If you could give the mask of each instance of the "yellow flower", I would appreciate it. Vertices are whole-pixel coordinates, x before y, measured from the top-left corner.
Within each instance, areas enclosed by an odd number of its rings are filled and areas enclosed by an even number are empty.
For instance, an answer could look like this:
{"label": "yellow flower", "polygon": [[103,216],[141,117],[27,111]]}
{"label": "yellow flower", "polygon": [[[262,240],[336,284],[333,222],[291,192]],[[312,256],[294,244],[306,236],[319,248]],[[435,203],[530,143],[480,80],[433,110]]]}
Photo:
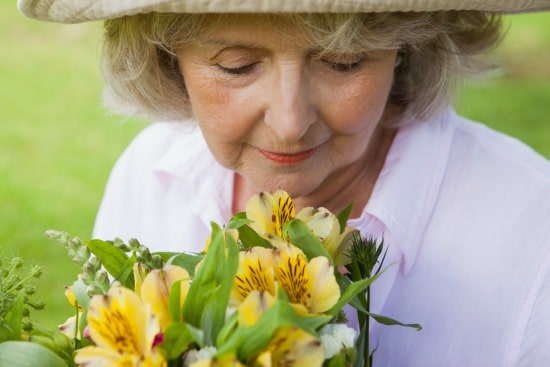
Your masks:
{"label": "yellow flower", "polygon": [[[255,309],[261,309],[260,305],[265,305],[267,299],[265,293],[275,297],[278,287],[282,287],[296,311],[300,315],[314,314],[326,312],[336,303],[340,296],[340,289],[336,281],[333,268],[326,257],[316,257],[308,262],[307,257],[299,248],[282,241],[273,241],[274,249],[256,247],[240,253],[239,267],[233,285],[230,302],[233,307],[247,301],[252,292],[256,291],[260,294],[252,296],[256,301],[248,300],[247,308],[251,313]],[[258,310],[254,315],[248,315],[246,319],[248,323],[254,323],[261,314]]]}
{"label": "yellow flower", "polygon": [[144,302],[150,304],[153,312],[158,319],[162,330],[166,330],[170,323],[169,305],[170,291],[172,286],[176,281],[180,281],[180,307],[182,306],[187,295],[190,284],[190,276],[186,270],[178,266],[171,265],[167,265],[160,269],[152,270],[144,279],[141,286],[141,297]]}
{"label": "yellow flower", "polygon": [[[77,339],[81,339],[80,332],[76,330],[77,318],[80,319],[82,316],[83,310],[82,312],[82,307],[78,306],[77,309],[77,315],[70,317],[63,324],[57,325],[60,332],[73,339],[76,336]],[[68,301],[72,307],[77,307],[76,299],[73,286],[66,286],[65,289],[65,295]]]}
{"label": "yellow flower", "polygon": [[259,355],[256,360],[256,365],[261,367],[294,366],[304,366],[311,367],[322,366],[324,359],[324,353],[322,345],[318,339],[302,330],[294,327],[283,327],[278,329],[266,350]]}
{"label": "yellow flower", "polygon": [[238,310],[238,321],[239,325],[247,326],[251,326],[255,324],[261,317],[275,302],[276,298],[268,292],[262,292],[254,290],[249,294],[243,302],[239,305]]}
{"label": "yellow flower", "polygon": [[301,250],[290,244],[278,245],[279,251],[276,252],[276,266],[275,273],[278,283],[285,291],[291,303],[298,314],[302,315],[323,313],[329,310],[338,300],[340,296],[340,289],[334,275],[334,269],[330,264],[327,258],[322,256],[316,257],[312,259],[308,262],[307,258]]}
{"label": "yellow flower", "polygon": [[[76,299],[73,286],[66,286],[65,289],[65,293],[64,293],[68,301],[72,307],[76,307]],[[83,310],[82,309],[79,305],[79,310]]]}
{"label": "yellow flower", "polygon": [[248,250],[240,252],[239,257],[239,265],[232,288],[230,303],[232,306],[236,306],[242,302],[252,291],[267,292],[272,295],[276,295],[276,286],[273,265],[273,255],[275,250],[259,247],[254,247]]}
{"label": "yellow flower", "polygon": [[[231,236],[237,242],[239,238],[239,234],[237,229],[224,229],[223,232],[224,243],[227,243],[227,236]],[[211,237],[208,237],[206,241],[204,250],[204,254],[208,253],[211,242]]]}
{"label": "yellow flower", "polygon": [[141,297],[141,288],[143,281],[144,280],[146,276],[146,272],[144,267],[142,263],[138,262],[136,262],[133,267],[134,283],[134,291],[137,295]]}
{"label": "yellow flower", "polygon": [[259,234],[269,239],[276,237],[282,238],[282,230],[284,225],[295,218],[295,211],[293,202],[288,193],[282,190],[278,190],[273,194],[263,192],[254,196],[247,202],[246,211],[247,218],[252,221],[249,225]]}
{"label": "yellow flower", "polygon": [[159,325],[148,305],[144,304],[136,294],[130,290],[122,287],[115,287],[110,289],[107,295],[98,295],[93,297],[89,304],[87,320],[90,337],[96,345],[83,348],[77,351],[75,361],[79,366],[162,367],[168,366],[165,360],[155,346],[160,330]]}
{"label": "yellow flower", "polygon": [[189,367],[247,367],[240,362],[234,354],[226,354],[219,357],[214,358],[210,358],[200,359],[190,364]]}
{"label": "yellow flower", "polygon": [[322,207],[317,209],[310,207],[302,209],[298,214],[297,218],[303,221],[312,231],[314,235],[320,239],[332,258],[336,265],[345,265],[349,263],[350,259],[348,255],[348,251],[352,243],[354,228],[350,227],[345,227],[344,231],[340,234],[340,225],[336,216],[327,209]]}

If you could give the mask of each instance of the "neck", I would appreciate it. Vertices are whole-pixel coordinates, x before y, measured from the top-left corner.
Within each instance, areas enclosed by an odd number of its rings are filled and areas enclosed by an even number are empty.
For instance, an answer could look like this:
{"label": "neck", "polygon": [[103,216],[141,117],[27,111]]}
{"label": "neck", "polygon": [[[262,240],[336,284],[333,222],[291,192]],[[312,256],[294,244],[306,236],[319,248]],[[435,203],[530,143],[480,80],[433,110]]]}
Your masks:
{"label": "neck", "polygon": [[345,167],[338,171],[333,173],[317,191],[305,197],[295,199],[295,205],[297,209],[309,206],[318,207],[322,206],[337,214],[351,203],[352,207],[350,218],[356,218],[360,216],[370,197],[374,188],[379,175],[382,169],[388,152],[391,146],[395,133],[394,129],[390,130],[386,129],[378,128],[373,136],[369,145],[362,159],[350,166]]}

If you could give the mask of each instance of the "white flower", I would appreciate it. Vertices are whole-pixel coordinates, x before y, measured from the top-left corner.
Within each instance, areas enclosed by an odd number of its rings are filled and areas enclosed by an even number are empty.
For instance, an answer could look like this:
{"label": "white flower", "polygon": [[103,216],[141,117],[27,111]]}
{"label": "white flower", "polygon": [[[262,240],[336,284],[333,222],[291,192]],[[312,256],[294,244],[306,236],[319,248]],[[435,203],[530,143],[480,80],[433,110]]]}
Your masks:
{"label": "white flower", "polygon": [[199,350],[192,350],[188,352],[185,358],[184,365],[184,366],[188,366],[197,361],[205,359],[208,360],[212,358],[217,351],[216,347],[211,346],[207,346]]}
{"label": "white flower", "polygon": [[[67,319],[65,323],[58,325],[58,328],[61,332],[62,333],[70,338],[74,338],[76,334],[76,339],[80,340],[80,333],[76,333],[76,316],[72,316]],[[81,312],[79,312],[79,317],[81,317]]]}
{"label": "white flower", "polygon": [[237,312],[237,308],[235,307],[230,307],[228,306],[226,310],[226,313],[225,318],[226,322]]}
{"label": "white flower", "polygon": [[345,348],[353,348],[356,336],[356,331],[345,324],[339,323],[337,324],[327,324],[319,332],[321,341],[325,354],[325,358],[329,359],[333,357]]}

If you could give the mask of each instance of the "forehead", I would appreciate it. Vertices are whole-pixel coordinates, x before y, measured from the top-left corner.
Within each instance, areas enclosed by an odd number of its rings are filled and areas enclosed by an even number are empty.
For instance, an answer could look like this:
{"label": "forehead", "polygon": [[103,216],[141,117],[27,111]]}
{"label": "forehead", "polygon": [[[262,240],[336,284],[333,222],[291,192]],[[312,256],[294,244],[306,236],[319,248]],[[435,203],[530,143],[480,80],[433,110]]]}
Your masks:
{"label": "forehead", "polygon": [[160,44],[166,44],[168,50],[175,50],[190,43],[197,43],[206,42],[217,39],[250,43],[262,43],[266,40],[277,47],[301,47],[334,54],[361,53],[366,51],[393,50],[399,48],[402,43],[402,38],[395,22],[388,22],[388,15],[376,14],[268,14],[229,14],[176,14],[167,15],[168,20],[164,26],[157,27],[160,33]]}
{"label": "forehead", "polygon": [[199,41],[208,42],[214,40],[232,40],[236,39],[244,41],[248,40],[252,43],[260,41],[267,41],[278,44],[282,47],[287,46],[294,45],[315,44],[315,39],[319,37],[306,26],[299,27],[300,21],[290,16],[269,14],[224,14],[213,17],[207,21],[197,37]]}

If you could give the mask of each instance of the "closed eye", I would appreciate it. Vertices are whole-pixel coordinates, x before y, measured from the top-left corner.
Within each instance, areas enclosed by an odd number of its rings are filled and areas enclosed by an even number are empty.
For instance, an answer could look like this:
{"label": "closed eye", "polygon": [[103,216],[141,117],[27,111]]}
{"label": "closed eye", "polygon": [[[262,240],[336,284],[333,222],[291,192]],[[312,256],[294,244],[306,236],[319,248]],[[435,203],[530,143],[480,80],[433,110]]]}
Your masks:
{"label": "closed eye", "polygon": [[349,72],[359,68],[363,63],[365,59],[363,58],[356,61],[350,63],[332,62],[328,60],[322,60],[329,68],[335,71],[345,73],[345,72]]}
{"label": "closed eye", "polygon": [[242,66],[233,68],[227,67],[225,67],[219,64],[215,65],[225,73],[233,75],[243,75],[248,73],[252,71],[256,64],[256,63],[246,65]]}

